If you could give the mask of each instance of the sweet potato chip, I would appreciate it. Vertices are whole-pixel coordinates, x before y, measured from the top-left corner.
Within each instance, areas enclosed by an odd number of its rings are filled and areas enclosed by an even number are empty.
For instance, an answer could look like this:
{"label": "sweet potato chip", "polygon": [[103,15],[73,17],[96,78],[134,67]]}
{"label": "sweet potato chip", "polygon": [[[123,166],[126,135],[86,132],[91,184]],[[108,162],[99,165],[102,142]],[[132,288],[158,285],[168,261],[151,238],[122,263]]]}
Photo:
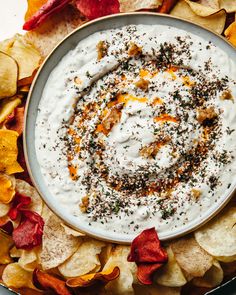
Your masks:
{"label": "sweet potato chip", "polygon": [[0,101],[0,123],[4,122],[7,118],[21,102],[21,98],[20,97],[16,95],[16,96],[10,98],[6,98]]}
{"label": "sweet potato chip", "polygon": [[63,295],[70,295],[72,294],[66,286],[66,285],[65,281],[59,279],[49,274],[43,272],[36,268],[33,273],[33,280],[34,284],[38,289],[45,290],[54,291],[54,294]]}
{"label": "sweet potato chip", "polygon": [[15,180],[13,176],[9,176],[5,174],[0,174],[0,202],[4,204],[7,204],[11,202],[15,194]]}
{"label": "sweet potato chip", "polygon": [[21,167],[17,162],[17,153],[18,155],[17,143],[18,133],[14,131],[1,129],[0,132],[0,172],[4,172],[9,175],[15,173],[24,171]]}
{"label": "sweet potato chip", "polygon": [[[172,10],[170,14],[193,22],[203,26],[216,32],[217,33],[221,34],[223,31],[225,24],[226,18],[226,14],[224,10],[219,11],[204,17],[198,15],[192,10],[187,1],[183,0],[180,0],[175,6]],[[203,7],[203,11],[206,8],[208,12],[200,12],[198,11],[199,14],[204,15],[208,15],[206,14],[210,12],[208,8],[202,5]]]}
{"label": "sweet potato chip", "polygon": [[160,285],[162,285],[170,287],[179,287],[184,285],[188,282],[187,281],[180,267],[176,261],[172,250],[171,250],[171,246],[167,247],[168,260],[167,264],[163,266],[164,267],[159,270],[158,270],[155,276],[155,281]]}
{"label": "sweet potato chip", "polygon": [[37,12],[47,1],[48,0],[28,0],[28,5],[27,10],[25,16],[25,20],[27,20]]}
{"label": "sweet potato chip", "polygon": [[[79,237],[75,237],[69,234],[68,236],[65,231],[65,230],[61,224],[61,220],[57,216],[53,215],[49,215],[45,222],[43,238],[42,247],[42,251],[40,255],[40,260],[43,269],[50,269],[58,266],[75,253],[81,243],[81,239]],[[44,210],[43,215],[44,215]]]}
{"label": "sweet potato chip", "polygon": [[143,9],[154,9],[161,5],[162,4],[162,0],[136,0],[132,1],[126,0],[119,0],[120,4],[120,11],[122,12],[137,11]]}
{"label": "sweet potato chip", "polygon": [[11,236],[10,236],[6,234],[0,230],[0,264],[7,264],[12,262],[12,260],[9,254],[10,249],[13,245],[14,244],[12,239]]}
{"label": "sweet potato chip", "polygon": [[25,181],[24,180],[16,179],[16,191],[20,194],[28,196],[31,198],[31,202],[27,208],[30,210],[35,212],[41,215],[43,206],[43,202],[41,198],[36,189]]}
{"label": "sweet potato chip", "polygon": [[167,255],[166,251],[162,248],[158,237],[155,228],[152,228],[145,230],[134,239],[131,245],[131,249],[130,253],[128,257],[128,261],[136,262],[138,269],[137,276],[140,282],[144,284],[152,284],[152,280],[151,278],[153,273],[165,263],[167,262]]}
{"label": "sweet potato chip", "polygon": [[236,207],[232,207],[230,208],[226,208],[222,213],[195,232],[195,236],[196,240],[202,248],[213,256],[218,258],[223,257],[231,257],[236,255],[236,225],[235,227],[236,219]]}
{"label": "sweet potato chip", "polygon": [[234,22],[225,30],[224,34],[230,43],[231,42],[236,48],[236,21]]}
{"label": "sweet potato chip", "polygon": [[71,0],[49,0],[42,6],[27,20],[23,26],[23,29],[28,31],[36,28],[48,18],[53,14],[57,13],[63,9]]}
{"label": "sweet potato chip", "polygon": [[163,0],[162,4],[159,8],[158,6],[157,12],[162,13],[169,13],[173,7],[174,7],[178,0]]}
{"label": "sweet potato chip", "polygon": [[82,243],[79,247],[77,251],[68,259],[58,267],[59,270],[62,275],[66,277],[74,277],[81,276],[98,269],[100,268],[100,263],[99,256],[97,256],[101,253],[102,247],[106,246],[105,245],[104,243],[96,240],[90,239],[89,240]]}
{"label": "sweet potato chip", "polygon": [[22,134],[24,126],[24,107],[18,107],[14,109],[14,115],[12,119],[5,124],[7,129],[13,130],[17,132],[20,136]]}
{"label": "sweet potato chip", "polygon": [[93,273],[87,274],[82,276],[69,279],[66,281],[66,285],[70,287],[85,287],[89,286],[93,284],[97,281],[101,281],[105,283],[107,283],[115,279],[119,276],[120,272],[119,268],[118,267],[114,267],[114,268],[103,271],[97,273]]}
{"label": "sweet potato chip", "polygon": [[120,276],[116,279],[108,283],[105,287],[106,290],[112,294],[133,294],[133,283],[137,283],[136,275],[137,269],[136,264],[132,262],[128,262],[127,259],[130,249],[131,248],[127,246],[117,245],[113,250],[110,255],[110,257],[104,267],[102,271],[107,271],[117,266],[120,270]]}
{"label": "sweet potato chip", "polygon": [[96,18],[120,12],[120,4],[118,0],[76,0],[76,5],[79,11],[85,16],[89,19],[96,19]]}
{"label": "sweet potato chip", "polygon": [[203,277],[193,279],[192,282],[195,286],[202,287],[212,288],[217,286],[220,285],[223,280],[224,275],[223,272],[223,271],[218,261],[216,259],[213,263],[212,267],[205,273]]}
{"label": "sweet potato chip", "polygon": [[146,286],[148,285],[134,285],[135,295],[180,295],[181,293],[181,289],[179,288],[172,288],[164,286],[156,285],[153,284],[153,285]]}
{"label": "sweet potato chip", "polygon": [[206,272],[206,271],[210,269],[213,263],[213,257],[207,253],[204,249],[202,249],[193,237],[185,237],[170,244],[176,260],[180,267],[188,274],[194,277],[199,277],[203,276]]}
{"label": "sweet potato chip", "polygon": [[12,263],[7,265],[3,272],[2,277],[3,282],[6,286],[11,287],[18,288],[27,287],[31,288],[34,287],[32,283],[32,273],[25,271],[23,268],[22,269],[18,263]]}
{"label": "sweet potato chip", "polygon": [[16,191],[15,197],[13,201],[12,205],[8,213],[8,215],[13,221],[17,219],[21,213],[21,210],[26,208],[31,202],[31,198],[28,196],[23,195],[17,192]]}
{"label": "sweet potato chip", "polygon": [[0,66],[1,64],[0,71],[0,98],[10,97],[16,94],[17,90],[18,69],[17,63],[16,62],[12,57],[7,54],[0,52]]}
{"label": "sweet potato chip", "polygon": [[21,210],[22,218],[21,217],[21,222],[16,229],[14,229],[12,236],[16,246],[19,249],[31,249],[41,244],[42,242],[42,238],[43,232],[44,222],[41,216],[35,212],[27,210]]}
{"label": "sweet potato chip", "polygon": [[227,13],[229,13],[236,12],[236,1],[232,0],[219,0],[220,8],[221,9],[225,9]]}

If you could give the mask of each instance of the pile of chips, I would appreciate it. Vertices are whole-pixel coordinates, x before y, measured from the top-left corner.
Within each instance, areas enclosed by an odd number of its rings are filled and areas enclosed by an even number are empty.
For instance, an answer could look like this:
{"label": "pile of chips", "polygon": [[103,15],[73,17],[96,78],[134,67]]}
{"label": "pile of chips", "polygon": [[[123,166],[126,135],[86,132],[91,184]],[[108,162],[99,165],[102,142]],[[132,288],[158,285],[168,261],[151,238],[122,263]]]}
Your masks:
{"label": "pile of chips", "polygon": [[[65,295],[76,294],[135,294],[168,295],[191,294],[190,290],[195,290],[193,294],[201,294],[221,284],[223,280],[231,277],[236,274],[236,208],[235,197],[231,202],[218,216],[195,232],[182,238],[161,244],[154,228],[145,230],[133,242],[131,246],[117,245],[92,239],[66,226],[43,202],[35,188],[33,187],[27,171],[22,146],[22,139],[24,107],[31,82],[43,58],[38,50],[28,40],[25,36],[16,35],[12,39],[0,42],[0,209],[0,282],[22,294],[41,294],[50,290],[53,294]],[[198,1],[178,0],[77,0],[72,2],[67,0],[28,0],[28,7],[24,29],[39,33],[41,39],[47,30],[47,23],[51,26],[53,17],[59,14],[64,21],[63,12],[71,4],[83,21],[119,12],[146,10],[154,12],[169,13],[205,26],[220,34],[224,34],[231,43],[236,46],[236,24],[235,20],[236,0],[202,0]]]}

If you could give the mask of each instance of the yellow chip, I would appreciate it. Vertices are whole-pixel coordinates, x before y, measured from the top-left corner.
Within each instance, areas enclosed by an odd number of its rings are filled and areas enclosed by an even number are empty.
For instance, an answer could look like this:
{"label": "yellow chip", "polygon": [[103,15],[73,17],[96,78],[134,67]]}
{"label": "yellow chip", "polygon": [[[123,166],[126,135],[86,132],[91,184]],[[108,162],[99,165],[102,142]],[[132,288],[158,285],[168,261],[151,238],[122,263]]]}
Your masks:
{"label": "yellow chip", "polygon": [[0,51],[0,98],[10,97],[16,94],[17,88],[18,68],[16,61],[10,56]]}
{"label": "yellow chip", "polygon": [[162,268],[157,271],[155,277],[155,281],[160,285],[171,287],[179,287],[184,285],[188,282],[187,281],[180,267],[176,261],[172,250],[171,251],[171,246],[167,247],[168,261]]}
{"label": "yellow chip", "polygon": [[10,130],[0,130],[0,172],[4,172],[9,175],[14,173],[23,172],[23,170],[17,161],[17,156],[18,152],[17,143],[18,133],[14,131]]}
{"label": "yellow chip", "polygon": [[119,0],[120,4],[120,10],[121,12],[136,11],[143,9],[154,9],[161,5],[162,3],[162,1],[160,0],[132,0],[134,1],[126,0]]}
{"label": "yellow chip", "polygon": [[210,269],[213,263],[213,257],[207,253],[204,249],[202,249],[193,237],[186,237],[171,243],[171,248],[174,254],[176,260],[180,267],[188,274],[194,277],[199,277],[204,275],[206,271]]}
{"label": "yellow chip", "polygon": [[95,272],[99,270],[101,265],[100,263],[99,256],[98,256],[101,252],[103,246],[104,248],[105,244],[105,243],[96,240],[90,239],[81,244],[78,249],[68,260],[61,264],[58,268],[61,274],[66,277],[78,277],[89,273],[90,272]]}
{"label": "yellow chip", "polygon": [[[224,10],[219,11],[204,17],[202,16],[197,15],[191,8],[193,8],[193,4],[190,8],[189,3],[189,2],[184,0],[180,0],[175,6],[171,12],[171,15],[186,19],[195,23],[203,26],[217,33],[221,34],[223,31],[225,24],[226,18],[226,14]],[[204,12],[197,10],[198,13],[202,15],[208,15],[206,14],[210,12],[210,9],[212,12],[212,8],[206,8],[207,12]],[[193,3],[192,0],[191,3]]]}
{"label": "yellow chip", "polygon": [[4,284],[9,287],[20,288],[25,287],[34,288],[32,281],[32,273],[30,272],[25,271],[18,263],[10,263],[12,264],[8,264],[4,270],[2,275],[2,279]]}
{"label": "yellow chip", "polygon": [[5,174],[0,174],[0,203],[7,204],[11,202],[15,194],[15,181],[14,177],[9,176]]}
{"label": "yellow chip", "polygon": [[31,202],[29,206],[28,205],[29,210],[31,210],[41,215],[43,207],[43,202],[41,198],[36,189],[25,181],[24,180],[16,179],[16,191],[20,193],[21,194],[31,197]]}
{"label": "yellow chip", "polygon": [[224,275],[221,266],[217,260],[216,259],[213,263],[212,267],[205,273],[203,277],[193,279],[192,282],[195,286],[202,287],[212,288],[217,286],[220,285],[223,280]]}
{"label": "yellow chip", "polygon": [[4,233],[0,230],[0,264],[7,264],[12,262],[12,260],[9,254],[10,249],[13,245],[14,244],[12,239],[11,236],[8,235]]}
{"label": "yellow chip", "polygon": [[6,120],[7,116],[9,116],[14,110],[21,102],[21,98],[18,96],[13,96],[15,97],[7,98],[6,98],[0,101],[0,123],[1,123]]}
{"label": "yellow chip", "polygon": [[235,47],[236,45],[236,22],[234,22],[225,30],[224,34],[230,43],[231,42]]}
{"label": "yellow chip", "polygon": [[226,260],[228,257],[230,262],[231,258],[236,256],[236,207],[232,207],[230,208],[226,208],[222,213],[195,232],[195,236],[196,240],[202,248],[213,256],[217,258],[225,257]]}
{"label": "yellow chip", "polygon": [[120,276],[116,279],[108,283],[105,287],[106,290],[112,294],[133,294],[133,284],[138,282],[136,277],[137,267],[135,263],[133,262],[129,262],[127,261],[127,257],[130,251],[130,247],[126,246],[118,245],[113,250],[110,255],[110,257],[104,267],[102,271],[105,271],[115,267],[119,267],[120,271]]}

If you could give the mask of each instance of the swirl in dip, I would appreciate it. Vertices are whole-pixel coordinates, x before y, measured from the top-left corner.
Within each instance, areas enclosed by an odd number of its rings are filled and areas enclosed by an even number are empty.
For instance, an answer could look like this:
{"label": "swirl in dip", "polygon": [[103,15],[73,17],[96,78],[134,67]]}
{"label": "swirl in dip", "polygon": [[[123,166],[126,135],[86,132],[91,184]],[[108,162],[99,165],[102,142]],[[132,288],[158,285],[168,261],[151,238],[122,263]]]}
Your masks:
{"label": "swirl in dip", "polygon": [[236,67],[227,55],[213,44],[187,32],[171,27],[156,25],[131,25],[119,29],[103,31],[92,35],[82,41],[60,61],[49,77],[43,92],[38,111],[35,134],[36,138],[35,143],[37,156],[45,182],[52,196],[62,209],[78,220],[78,224],[87,224],[112,237],[133,236],[145,228],[155,226],[161,236],[185,227],[197,218],[201,218],[208,209],[221,200],[222,195],[228,192],[236,174],[235,156],[236,152],[236,114],[234,100],[236,96]]}

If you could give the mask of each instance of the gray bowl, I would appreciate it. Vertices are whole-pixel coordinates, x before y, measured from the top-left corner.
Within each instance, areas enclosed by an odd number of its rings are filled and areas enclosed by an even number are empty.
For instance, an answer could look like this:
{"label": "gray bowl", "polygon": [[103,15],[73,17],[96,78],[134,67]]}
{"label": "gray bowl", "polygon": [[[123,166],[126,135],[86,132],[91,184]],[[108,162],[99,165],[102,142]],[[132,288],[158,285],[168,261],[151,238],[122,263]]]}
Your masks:
{"label": "gray bowl", "polygon": [[[97,228],[92,228],[87,224],[81,224],[72,216],[66,213],[62,206],[58,204],[50,193],[44,181],[36,155],[35,144],[35,125],[38,107],[44,87],[50,73],[66,53],[75,48],[79,41],[96,32],[101,30],[112,29],[131,24],[148,24],[146,25],[156,24],[172,26],[200,36],[206,40],[210,40],[216,45],[227,53],[231,58],[236,57],[236,51],[224,38],[204,28],[190,22],[181,19],[166,15],[154,13],[133,13],[121,14],[105,17],[88,23],[80,27],[65,38],[52,52],[42,65],[35,78],[30,91],[25,114],[24,149],[26,156],[26,162],[32,180],[35,186],[42,197],[51,210],[69,225],[78,230],[96,238],[119,243],[130,243],[135,235],[127,237],[117,234],[112,235],[102,232]],[[231,190],[224,195],[205,212],[202,215],[181,228],[171,232],[161,234],[160,239],[165,240],[178,237],[187,233],[195,229],[206,222],[220,211],[230,199],[236,186],[236,183],[231,185]]]}

